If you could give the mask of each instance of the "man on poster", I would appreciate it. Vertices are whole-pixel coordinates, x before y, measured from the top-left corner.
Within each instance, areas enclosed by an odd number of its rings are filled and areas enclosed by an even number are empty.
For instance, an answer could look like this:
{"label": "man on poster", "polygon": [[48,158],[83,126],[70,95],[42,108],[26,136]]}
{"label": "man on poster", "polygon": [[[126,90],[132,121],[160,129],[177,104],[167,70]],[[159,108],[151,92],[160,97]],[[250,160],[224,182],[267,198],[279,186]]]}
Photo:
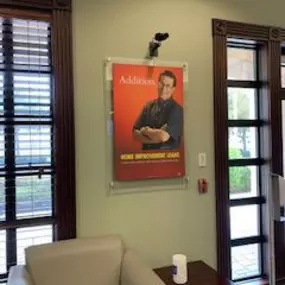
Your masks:
{"label": "man on poster", "polygon": [[133,135],[135,139],[142,143],[142,150],[169,150],[178,148],[180,144],[183,128],[183,107],[175,101],[173,97],[177,81],[175,74],[172,71],[166,70],[159,75],[158,86],[158,98],[155,99],[147,103],[144,107],[136,121],[133,127]]}

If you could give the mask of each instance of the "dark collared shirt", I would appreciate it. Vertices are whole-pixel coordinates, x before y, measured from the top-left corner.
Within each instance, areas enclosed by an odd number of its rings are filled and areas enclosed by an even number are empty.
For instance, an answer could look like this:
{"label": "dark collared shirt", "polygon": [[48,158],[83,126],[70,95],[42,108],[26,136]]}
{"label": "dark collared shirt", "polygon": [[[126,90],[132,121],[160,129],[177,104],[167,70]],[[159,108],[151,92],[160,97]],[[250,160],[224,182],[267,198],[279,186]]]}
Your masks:
{"label": "dark collared shirt", "polygon": [[143,144],[142,149],[146,150],[151,149],[174,149],[179,147],[180,142],[182,134],[183,126],[183,110],[182,106],[177,103],[172,97],[171,99],[167,100],[156,99],[147,103],[144,107],[141,113],[137,119],[134,125],[134,129],[139,130],[143,127],[147,127],[146,126],[159,129],[165,125],[166,125],[165,131],[169,133],[170,138],[167,142],[152,144]]}

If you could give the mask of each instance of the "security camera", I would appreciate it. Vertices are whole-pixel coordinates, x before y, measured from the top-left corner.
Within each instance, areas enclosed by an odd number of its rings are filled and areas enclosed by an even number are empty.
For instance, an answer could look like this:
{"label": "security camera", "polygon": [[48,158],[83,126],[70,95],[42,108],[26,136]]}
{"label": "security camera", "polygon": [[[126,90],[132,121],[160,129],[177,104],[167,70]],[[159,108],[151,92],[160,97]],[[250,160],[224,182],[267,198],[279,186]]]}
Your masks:
{"label": "security camera", "polygon": [[149,56],[152,57],[158,57],[158,50],[161,45],[161,41],[162,42],[169,38],[169,34],[167,33],[156,33],[153,38],[151,42],[149,44]]}

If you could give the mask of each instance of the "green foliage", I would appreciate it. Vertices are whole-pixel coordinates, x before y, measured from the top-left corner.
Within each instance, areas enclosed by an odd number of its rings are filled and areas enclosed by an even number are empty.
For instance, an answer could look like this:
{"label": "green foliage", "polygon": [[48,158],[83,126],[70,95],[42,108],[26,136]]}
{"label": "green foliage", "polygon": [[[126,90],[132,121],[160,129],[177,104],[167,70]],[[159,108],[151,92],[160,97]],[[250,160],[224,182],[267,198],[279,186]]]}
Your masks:
{"label": "green foliage", "polygon": [[[246,89],[232,88],[228,88],[228,117],[231,119],[249,119],[250,113],[250,106],[249,94]],[[240,167],[231,167],[229,172],[230,184],[230,193],[243,193],[250,192],[251,182],[251,169],[247,166],[242,166]],[[235,148],[229,148],[229,159],[237,159],[249,157],[248,149],[247,144],[249,140],[249,134],[250,136],[249,128],[237,128],[237,136],[240,140],[243,149]]]}
{"label": "green foliage", "polygon": [[230,192],[233,193],[245,193],[250,192],[251,170],[247,167],[231,167],[230,170]]}
{"label": "green foliage", "polygon": [[[230,193],[245,193],[250,192],[251,182],[251,171],[249,167],[245,166],[240,166],[242,167],[231,167],[230,170],[229,174],[230,184]],[[233,148],[229,148],[229,157],[232,159],[237,159],[242,157],[240,149]]]}
{"label": "green foliage", "polygon": [[229,148],[229,158],[232,159],[237,159],[242,158],[241,151],[240,149],[234,148]]}

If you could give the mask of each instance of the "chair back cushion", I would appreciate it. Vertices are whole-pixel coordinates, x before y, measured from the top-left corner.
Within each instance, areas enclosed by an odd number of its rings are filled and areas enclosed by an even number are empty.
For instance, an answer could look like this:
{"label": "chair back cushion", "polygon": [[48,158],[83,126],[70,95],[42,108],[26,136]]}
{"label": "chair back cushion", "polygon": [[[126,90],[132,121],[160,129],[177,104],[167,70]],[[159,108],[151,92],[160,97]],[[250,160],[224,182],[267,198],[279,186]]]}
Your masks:
{"label": "chair back cushion", "polygon": [[52,244],[37,246],[33,246],[26,249],[26,260],[27,268],[33,280],[35,285],[119,285],[121,265],[123,252],[123,245],[121,239],[115,236],[107,236],[96,238],[83,238],[57,242]]}

